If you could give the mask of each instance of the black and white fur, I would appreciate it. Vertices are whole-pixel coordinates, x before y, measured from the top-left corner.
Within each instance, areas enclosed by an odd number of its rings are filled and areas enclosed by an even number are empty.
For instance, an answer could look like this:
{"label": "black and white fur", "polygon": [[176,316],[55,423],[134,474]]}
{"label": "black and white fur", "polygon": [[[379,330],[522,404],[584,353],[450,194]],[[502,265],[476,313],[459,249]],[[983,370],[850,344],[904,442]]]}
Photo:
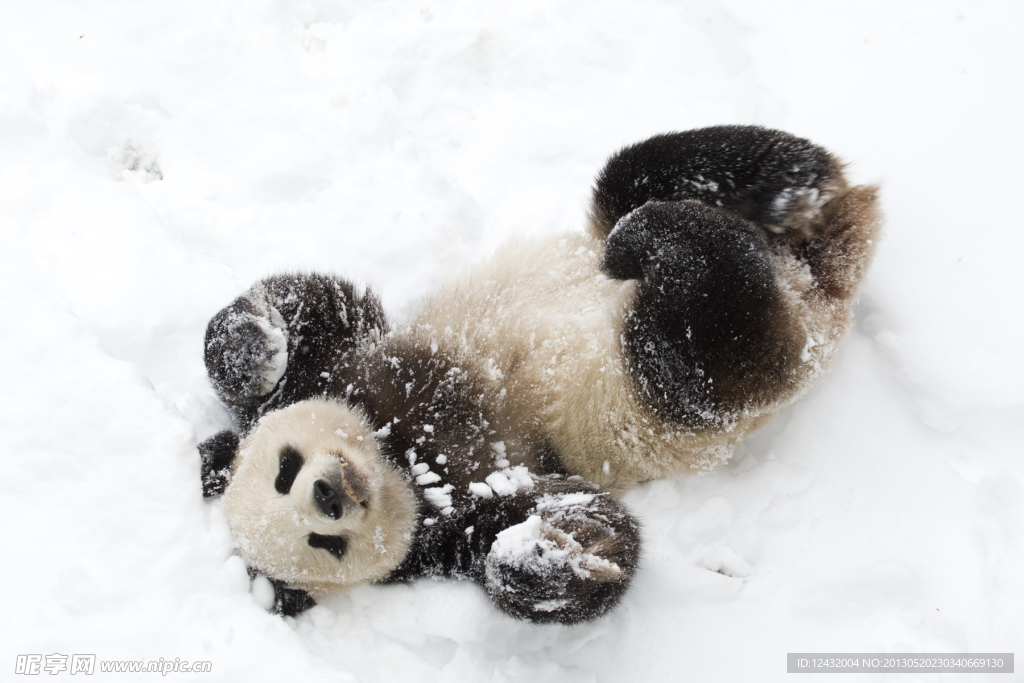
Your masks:
{"label": "black and white fur", "polygon": [[404,581],[426,576],[468,578],[481,584],[505,613],[536,622],[574,623],[600,616],[617,603],[635,571],[640,547],[639,526],[622,504],[576,476],[544,475],[521,454],[505,448],[500,435],[491,426],[485,379],[459,366],[452,354],[388,332],[377,301],[338,278],[296,274],[265,279],[212,319],[207,331],[206,360],[211,380],[237,420],[243,437],[224,431],[202,444],[204,494],[224,494],[224,510],[239,550],[251,567],[272,579],[276,611],[292,615],[314,604],[313,599],[367,581]]}
{"label": "black and white fur", "polygon": [[[319,594],[360,581],[407,579],[425,575],[470,577],[483,584],[507,613],[535,620],[570,622],[598,616],[617,602],[635,568],[639,549],[638,526],[621,505],[578,477],[611,491],[723,462],[740,441],[800,394],[826,366],[850,321],[850,305],[867,265],[879,223],[873,188],[847,186],[839,163],[822,148],[788,134],[755,127],[719,127],[654,137],[614,154],[597,179],[588,232],[516,241],[428,297],[410,322],[391,330],[374,295],[358,293],[344,280],[316,275],[269,277],[214,317],[207,332],[206,362],[215,385],[246,435],[235,461],[233,435],[223,434],[204,444],[204,480],[209,494],[227,487],[225,510],[245,559],[276,580]],[[318,519],[316,481],[334,482],[351,498],[338,521]],[[287,494],[270,489],[286,467],[286,447],[299,452],[305,464]],[[391,494],[381,548],[369,549],[384,496]],[[271,526],[278,505],[292,511],[292,525]],[[346,538],[344,552],[326,546],[330,537]],[[345,487],[350,472],[364,483]]]}

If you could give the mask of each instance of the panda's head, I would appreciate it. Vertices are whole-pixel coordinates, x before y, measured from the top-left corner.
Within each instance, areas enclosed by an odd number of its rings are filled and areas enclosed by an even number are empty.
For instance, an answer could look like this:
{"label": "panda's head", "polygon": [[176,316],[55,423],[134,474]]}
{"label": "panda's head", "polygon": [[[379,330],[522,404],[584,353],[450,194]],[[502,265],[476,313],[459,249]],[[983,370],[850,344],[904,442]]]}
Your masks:
{"label": "panda's head", "polygon": [[254,432],[240,443],[235,470],[224,496],[224,512],[240,552],[249,565],[274,578],[322,595],[347,586],[383,578],[405,558],[417,520],[416,500],[407,479],[383,458],[364,417],[356,410],[331,400],[307,400],[263,416]]}

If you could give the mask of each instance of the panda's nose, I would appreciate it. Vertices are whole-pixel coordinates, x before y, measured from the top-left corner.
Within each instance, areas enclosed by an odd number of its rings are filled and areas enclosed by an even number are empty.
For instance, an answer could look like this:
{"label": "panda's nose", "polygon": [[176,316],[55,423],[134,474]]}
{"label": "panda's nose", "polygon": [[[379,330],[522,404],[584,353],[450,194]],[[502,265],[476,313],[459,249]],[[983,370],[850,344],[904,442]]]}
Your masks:
{"label": "panda's nose", "polygon": [[341,499],[336,490],[326,481],[321,479],[314,482],[314,499],[319,510],[325,515],[335,520],[341,519],[343,513],[343,509]]}

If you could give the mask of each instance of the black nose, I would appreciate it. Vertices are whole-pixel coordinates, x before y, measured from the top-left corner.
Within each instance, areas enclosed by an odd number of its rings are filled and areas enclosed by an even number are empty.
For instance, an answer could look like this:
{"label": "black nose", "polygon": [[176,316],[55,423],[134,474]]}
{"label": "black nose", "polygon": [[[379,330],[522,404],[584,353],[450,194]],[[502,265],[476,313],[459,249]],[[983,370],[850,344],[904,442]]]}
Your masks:
{"label": "black nose", "polygon": [[342,518],[343,511],[341,500],[337,492],[325,480],[317,480],[314,484],[314,499],[317,506],[323,514],[335,520]]}

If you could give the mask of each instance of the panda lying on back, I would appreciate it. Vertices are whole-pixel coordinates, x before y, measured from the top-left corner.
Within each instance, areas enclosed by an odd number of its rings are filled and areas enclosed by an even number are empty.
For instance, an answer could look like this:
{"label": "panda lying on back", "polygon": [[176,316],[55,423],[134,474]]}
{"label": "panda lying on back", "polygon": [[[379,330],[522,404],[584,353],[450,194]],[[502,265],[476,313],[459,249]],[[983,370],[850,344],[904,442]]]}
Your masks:
{"label": "panda lying on back", "polygon": [[723,462],[739,442],[803,392],[826,365],[851,320],[850,306],[869,259],[879,222],[873,188],[847,186],[838,161],[823,149],[786,133],[755,127],[724,126],[657,136],[612,156],[595,184],[588,233],[519,240],[428,297],[413,320],[392,330],[376,297],[337,277],[286,274],[261,281],[211,320],[206,334],[206,365],[214,386],[238,422],[240,434],[225,431],[202,444],[204,494],[225,493],[224,510],[240,552],[252,568],[272,578],[278,611],[292,615],[313,604],[312,599],[357,583],[434,576],[466,577],[481,583],[504,612],[533,621],[571,623],[600,616],[620,600],[636,568],[640,545],[638,523],[608,492]]}

